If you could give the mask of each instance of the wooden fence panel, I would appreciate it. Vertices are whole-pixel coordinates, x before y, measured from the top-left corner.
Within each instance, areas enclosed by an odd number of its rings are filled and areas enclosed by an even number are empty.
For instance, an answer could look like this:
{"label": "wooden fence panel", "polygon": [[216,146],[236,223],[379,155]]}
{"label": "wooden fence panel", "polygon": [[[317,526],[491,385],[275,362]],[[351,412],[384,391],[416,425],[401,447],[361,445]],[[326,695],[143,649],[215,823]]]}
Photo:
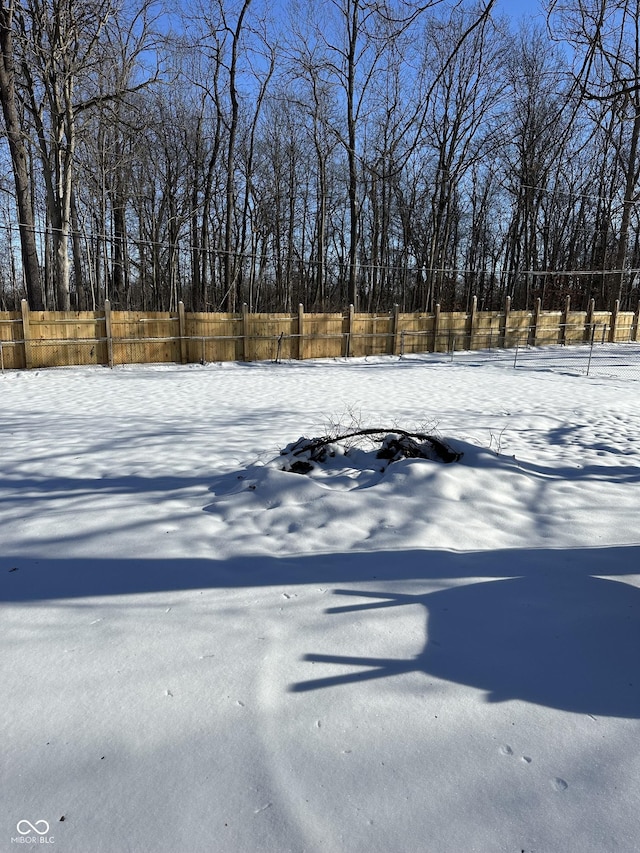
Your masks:
{"label": "wooden fence panel", "polygon": [[511,348],[524,345],[528,342],[529,331],[533,324],[534,314],[530,311],[510,311],[508,318],[508,326],[505,331],[504,344],[505,348]]}
{"label": "wooden fence panel", "polygon": [[443,331],[438,333],[437,351],[443,351],[448,352],[455,348],[455,350],[466,350],[470,349],[471,334],[471,314],[464,312],[444,312],[440,314],[440,329]]}
{"label": "wooden fence panel", "polygon": [[438,343],[435,333],[435,315],[416,312],[411,314],[403,313],[398,316],[398,331],[401,342],[401,350],[404,354],[419,353],[435,351]]}
{"label": "wooden fence panel", "polygon": [[534,342],[536,346],[554,345],[562,342],[563,333],[562,329],[563,317],[563,312],[557,311],[548,311],[546,312],[541,312],[537,315],[537,319],[535,331],[535,338]]}
{"label": "wooden fence panel", "polygon": [[635,312],[619,312],[617,315],[615,329],[614,342],[628,342],[633,340],[635,329]]}
{"label": "wooden fence panel", "polygon": [[594,311],[592,315],[592,323],[595,327],[594,334],[594,342],[598,343],[602,343],[608,340],[609,331],[611,320],[611,312],[607,311]]}
{"label": "wooden fence panel", "polygon": [[0,369],[22,369],[26,367],[23,339],[22,313],[15,312],[0,312]]}
{"label": "wooden fence panel", "polygon": [[29,321],[28,342],[30,367],[49,367],[106,364],[107,360],[104,316],[104,312],[82,311],[30,311],[28,315]]}
{"label": "wooden fence panel", "polygon": [[187,314],[185,319],[187,342],[187,361],[191,363],[203,363],[233,361],[241,361],[244,355],[242,338],[243,326],[242,318],[235,314],[222,312],[210,313],[199,312]]}
{"label": "wooden fence panel", "polygon": [[339,313],[330,313],[326,314],[304,314],[305,353],[307,358],[337,358],[346,354],[346,336],[348,332],[348,318]]}
{"label": "wooden fence panel", "polygon": [[500,344],[501,337],[504,321],[504,314],[501,312],[477,312],[474,317],[474,327],[470,342],[470,349],[475,350],[491,349]]}
{"label": "wooden fence panel", "polygon": [[358,357],[370,355],[391,354],[393,347],[393,318],[387,314],[382,316],[358,313],[354,315],[351,332],[351,342],[350,355]]}
{"label": "wooden fence panel", "polygon": [[568,298],[564,311],[511,311],[508,300],[504,312],[476,312],[474,302],[471,312],[441,312],[438,305],[434,314],[421,313],[373,315],[358,313],[305,314],[301,305],[295,314],[249,314],[245,307],[241,314],[221,313],[185,313],[181,303],[178,313],[109,311],[107,303],[104,312],[30,312],[24,300],[20,312],[0,312],[0,362],[3,369],[98,364],[212,362],[360,356],[397,353],[404,354],[490,348],[494,346],[573,344],[590,341],[594,330],[594,342],[638,340],[640,336],[638,312],[571,311]]}
{"label": "wooden fence panel", "polygon": [[[279,349],[281,359],[291,359],[297,356],[298,348],[297,335],[298,315],[253,314],[247,316],[246,335],[244,361],[259,361],[276,360]],[[279,345],[280,334],[282,338]]]}
{"label": "wooden fence panel", "polygon": [[586,329],[588,316],[586,311],[568,311],[566,317],[566,321],[564,341],[567,344],[576,344],[588,341],[589,337],[588,330]]}
{"label": "wooden fence panel", "polygon": [[180,362],[179,319],[177,315],[165,312],[111,311],[111,327],[113,339],[113,364],[152,363],[163,363]]}

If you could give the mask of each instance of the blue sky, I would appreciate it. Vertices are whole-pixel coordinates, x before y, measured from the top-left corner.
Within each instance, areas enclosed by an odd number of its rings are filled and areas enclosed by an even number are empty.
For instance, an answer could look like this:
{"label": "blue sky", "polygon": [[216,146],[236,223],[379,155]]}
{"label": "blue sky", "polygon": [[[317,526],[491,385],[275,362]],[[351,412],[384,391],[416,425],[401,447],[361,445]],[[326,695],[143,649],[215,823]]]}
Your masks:
{"label": "blue sky", "polygon": [[497,0],[497,10],[501,13],[509,15],[515,18],[531,14],[541,14],[542,0]]}

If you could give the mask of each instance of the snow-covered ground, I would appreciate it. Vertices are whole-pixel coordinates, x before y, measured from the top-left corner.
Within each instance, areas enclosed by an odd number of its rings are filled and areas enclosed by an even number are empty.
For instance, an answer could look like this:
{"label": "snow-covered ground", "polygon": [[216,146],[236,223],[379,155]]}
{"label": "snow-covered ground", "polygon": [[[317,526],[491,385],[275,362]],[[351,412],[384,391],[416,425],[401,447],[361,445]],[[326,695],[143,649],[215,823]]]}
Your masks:
{"label": "snow-covered ground", "polygon": [[[0,499],[1,693],[0,851],[50,843],[58,853],[322,852],[333,853],[605,853],[640,849],[640,382],[572,368],[563,349],[524,353],[515,371],[511,353],[272,364],[233,364],[12,372],[0,377]],[[458,463],[399,460],[382,473],[363,449],[307,476],[280,470],[279,450],[302,435],[323,435],[332,424],[394,427],[435,433],[464,454]],[[622,346],[611,361],[628,359],[631,350]]]}

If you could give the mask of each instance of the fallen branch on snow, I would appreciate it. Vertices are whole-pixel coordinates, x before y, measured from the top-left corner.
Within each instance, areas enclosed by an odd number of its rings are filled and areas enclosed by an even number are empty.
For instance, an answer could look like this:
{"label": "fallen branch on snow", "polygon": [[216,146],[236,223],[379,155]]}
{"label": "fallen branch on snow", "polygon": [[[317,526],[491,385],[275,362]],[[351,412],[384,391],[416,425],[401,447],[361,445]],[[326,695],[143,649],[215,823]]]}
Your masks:
{"label": "fallen branch on snow", "polygon": [[354,438],[364,437],[379,441],[380,447],[375,455],[377,459],[387,460],[388,464],[403,458],[419,458],[449,463],[458,461],[463,455],[455,451],[439,438],[419,432],[411,432],[396,428],[390,430],[379,428],[365,428],[339,434],[312,438],[302,437],[282,450],[281,456],[297,457],[284,469],[297,473],[309,473],[314,467],[313,462],[322,464],[329,456],[333,456],[332,446]]}

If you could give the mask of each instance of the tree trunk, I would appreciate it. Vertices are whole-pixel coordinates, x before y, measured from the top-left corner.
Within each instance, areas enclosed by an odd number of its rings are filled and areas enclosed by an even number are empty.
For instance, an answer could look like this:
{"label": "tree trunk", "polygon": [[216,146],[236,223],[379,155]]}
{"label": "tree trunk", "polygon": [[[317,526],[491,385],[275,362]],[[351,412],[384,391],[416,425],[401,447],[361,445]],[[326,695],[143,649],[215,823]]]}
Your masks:
{"label": "tree trunk", "polygon": [[630,221],[632,212],[635,202],[635,191],[637,172],[638,149],[640,141],[640,104],[634,101],[635,113],[629,149],[629,158],[625,178],[625,194],[615,261],[615,284],[609,300],[611,309],[617,300],[621,300],[624,280],[624,270],[626,262]]}
{"label": "tree trunk", "polygon": [[244,19],[252,0],[244,0],[232,39],[232,52],[229,73],[229,90],[231,105],[231,116],[229,124],[229,131],[227,155],[225,236],[225,256],[224,260],[225,280],[225,306],[228,311],[235,311],[237,299],[236,261],[234,249],[233,228],[235,201],[235,144],[238,126],[239,112],[238,94],[236,84],[237,60],[241,33]]}
{"label": "tree trunk", "polygon": [[357,275],[358,241],[357,163],[356,140],[355,80],[356,66],[356,52],[359,29],[359,0],[354,0],[351,10],[352,14],[350,24],[347,76],[347,89],[348,159],[349,185],[348,189],[350,221],[349,268],[347,296],[349,304],[353,305],[357,308]]}
{"label": "tree trunk", "polygon": [[31,309],[42,310],[44,306],[39,262],[37,254],[33,211],[31,200],[28,160],[16,103],[15,86],[15,74],[12,36],[13,2],[6,3],[0,0],[0,45],[2,52],[0,64],[0,95],[10,151],[16,192],[23,271],[28,301]]}

